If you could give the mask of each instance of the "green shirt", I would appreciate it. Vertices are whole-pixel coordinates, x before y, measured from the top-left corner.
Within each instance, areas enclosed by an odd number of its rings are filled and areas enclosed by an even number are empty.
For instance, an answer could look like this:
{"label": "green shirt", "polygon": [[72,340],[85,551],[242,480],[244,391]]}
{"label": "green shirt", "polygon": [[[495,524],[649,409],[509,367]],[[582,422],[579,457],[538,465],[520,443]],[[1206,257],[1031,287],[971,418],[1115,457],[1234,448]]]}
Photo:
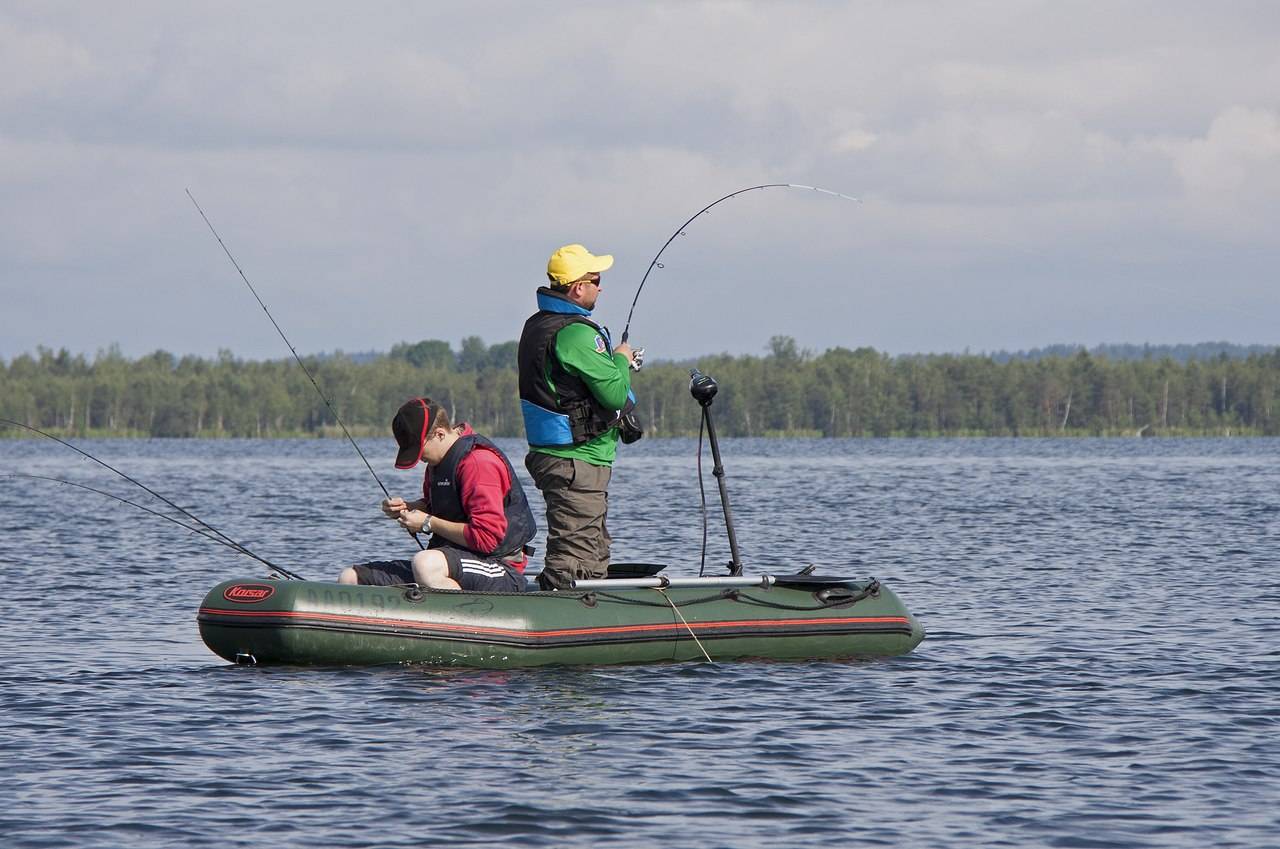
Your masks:
{"label": "green shirt", "polygon": [[[602,337],[593,326],[575,321],[559,330],[555,339],[555,355],[564,369],[583,380],[593,396],[605,409],[620,410],[627,401],[630,390],[630,371],[628,359],[622,354],[609,354]],[[589,441],[578,445],[558,447],[538,447],[530,450],[554,456],[579,459],[597,466],[611,466],[615,458],[619,429],[615,426]],[[555,388],[548,374],[548,381],[554,392]]]}

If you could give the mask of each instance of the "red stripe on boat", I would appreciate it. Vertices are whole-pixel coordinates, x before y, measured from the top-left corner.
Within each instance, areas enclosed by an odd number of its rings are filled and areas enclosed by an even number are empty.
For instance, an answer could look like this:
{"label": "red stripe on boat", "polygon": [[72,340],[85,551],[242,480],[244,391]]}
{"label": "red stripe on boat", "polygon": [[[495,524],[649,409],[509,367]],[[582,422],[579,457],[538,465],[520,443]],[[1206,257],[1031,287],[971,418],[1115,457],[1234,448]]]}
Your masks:
{"label": "red stripe on boat", "polygon": [[[547,637],[632,633],[670,630],[685,631],[685,624],[659,623],[629,626],[609,626],[541,631],[529,631],[481,626],[472,626],[359,616],[343,614],[311,613],[296,611],[258,611],[200,608],[199,613],[247,618],[271,618],[306,619],[338,623],[367,624],[510,636]],[[760,627],[785,627],[790,625],[839,624],[895,624],[909,626],[908,618],[899,616],[878,617],[836,617],[760,620],[743,620],[708,622],[690,622],[687,627],[696,631],[747,626]]]}

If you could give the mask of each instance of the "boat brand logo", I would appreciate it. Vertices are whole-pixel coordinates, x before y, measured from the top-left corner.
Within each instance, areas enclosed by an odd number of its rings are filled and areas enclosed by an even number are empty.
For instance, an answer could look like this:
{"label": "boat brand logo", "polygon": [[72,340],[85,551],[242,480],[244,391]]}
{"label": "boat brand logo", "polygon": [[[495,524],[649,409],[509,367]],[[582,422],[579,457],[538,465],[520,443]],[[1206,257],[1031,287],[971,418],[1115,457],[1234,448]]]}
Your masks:
{"label": "boat brand logo", "polygon": [[223,595],[226,600],[239,603],[254,603],[262,601],[270,597],[274,592],[274,587],[263,585],[235,585],[226,589]]}

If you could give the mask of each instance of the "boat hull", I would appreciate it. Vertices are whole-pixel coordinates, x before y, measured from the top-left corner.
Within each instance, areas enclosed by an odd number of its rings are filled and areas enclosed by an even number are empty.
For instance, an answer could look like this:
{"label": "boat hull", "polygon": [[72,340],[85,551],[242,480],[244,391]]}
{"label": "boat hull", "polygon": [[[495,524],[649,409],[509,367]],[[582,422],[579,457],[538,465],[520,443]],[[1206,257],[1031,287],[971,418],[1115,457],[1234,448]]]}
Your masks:
{"label": "boat hull", "polygon": [[197,616],[201,636],[211,651],[232,662],[263,664],[361,665],[404,663],[492,668],[633,663],[757,657],[782,659],[886,657],[908,653],[924,638],[924,630],[891,590],[873,581],[725,589],[701,587],[501,594],[418,590],[412,587],[351,586],[325,582],[240,580],[221,583],[206,595]]}

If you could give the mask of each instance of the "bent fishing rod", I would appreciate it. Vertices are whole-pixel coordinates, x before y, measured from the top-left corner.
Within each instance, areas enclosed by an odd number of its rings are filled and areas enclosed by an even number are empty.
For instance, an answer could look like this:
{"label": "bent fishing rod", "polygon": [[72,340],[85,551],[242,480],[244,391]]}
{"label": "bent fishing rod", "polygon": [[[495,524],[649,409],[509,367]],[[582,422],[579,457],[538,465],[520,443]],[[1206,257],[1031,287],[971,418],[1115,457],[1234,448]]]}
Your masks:
{"label": "bent fishing rod", "polygon": [[204,527],[188,525],[172,517],[146,506],[106,491],[77,482],[54,477],[21,473],[7,473],[3,477],[16,477],[48,481],[82,489],[136,508],[177,525],[185,530],[205,537],[238,553],[251,557],[271,569],[290,579],[304,580],[297,575],[255,554],[241,544],[222,538]]}
{"label": "bent fishing rod", "polygon": [[695,220],[719,204],[737,196],[752,191],[773,188],[805,189],[860,203],[859,198],[820,187],[787,183],[774,183],[751,186],[735,191],[720,198],[704,207],[683,223],[666,241],[650,263],[638,287],[628,314],[621,340],[625,345],[629,337],[629,327],[638,299],[651,272],[656,268],[665,268],[659,260],[667,248],[678,236],[685,235],[685,229]]}
{"label": "bent fishing rod", "polygon": [[[131,483],[205,528],[219,539],[215,540],[261,562],[289,578],[296,580],[304,579],[288,570],[278,566],[257,555],[228,535],[139,481],[75,445],[48,432],[30,425],[6,418],[0,418],[0,423],[25,429],[56,442],[75,451]],[[176,522],[170,517],[157,513],[163,517]],[[194,530],[180,522],[176,524]],[[141,505],[133,505],[145,509]]]}
{"label": "bent fishing rod", "polygon": [[[357,453],[387,499],[390,500],[391,495],[344,424],[330,400],[320,388],[317,381],[268,309],[263,301],[189,189],[184,190],[230,261],[292,354],[294,358]],[[405,528],[421,549],[426,549],[417,534]]]}

